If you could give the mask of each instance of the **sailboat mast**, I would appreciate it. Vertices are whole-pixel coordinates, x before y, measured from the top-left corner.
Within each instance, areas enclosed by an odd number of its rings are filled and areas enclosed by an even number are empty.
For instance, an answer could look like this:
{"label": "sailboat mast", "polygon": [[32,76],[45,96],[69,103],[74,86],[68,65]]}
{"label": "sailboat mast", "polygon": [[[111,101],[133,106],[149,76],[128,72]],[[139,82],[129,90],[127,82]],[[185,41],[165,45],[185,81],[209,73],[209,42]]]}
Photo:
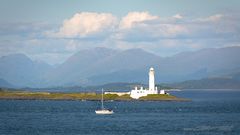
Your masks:
{"label": "sailboat mast", "polygon": [[102,91],[102,99],[101,100],[102,104],[101,108],[103,109],[104,108],[103,103],[103,88]]}

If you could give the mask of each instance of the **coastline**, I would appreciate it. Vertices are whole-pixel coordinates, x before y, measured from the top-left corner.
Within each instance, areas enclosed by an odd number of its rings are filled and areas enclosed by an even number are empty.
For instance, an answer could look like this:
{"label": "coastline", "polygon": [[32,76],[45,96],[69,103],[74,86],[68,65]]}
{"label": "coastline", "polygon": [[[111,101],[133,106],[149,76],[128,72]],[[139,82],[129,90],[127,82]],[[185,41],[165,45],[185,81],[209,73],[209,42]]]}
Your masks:
{"label": "coastline", "polygon": [[[100,101],[101,99],[101,94],[93,93],[94,92],[84,93],[58,93],[52,92],[54,93],[44,92],[36,92],[16,91],[0,91],[0,100],[72,100],[91,101]],[[190,99],[180,98],[176,97],[172,95],[150,95],[136,99],[132,99],[129,95],[125,95],[119,96],[115,94],[105,94],[104,96],[104,100],[109,101],[191,101]]]}

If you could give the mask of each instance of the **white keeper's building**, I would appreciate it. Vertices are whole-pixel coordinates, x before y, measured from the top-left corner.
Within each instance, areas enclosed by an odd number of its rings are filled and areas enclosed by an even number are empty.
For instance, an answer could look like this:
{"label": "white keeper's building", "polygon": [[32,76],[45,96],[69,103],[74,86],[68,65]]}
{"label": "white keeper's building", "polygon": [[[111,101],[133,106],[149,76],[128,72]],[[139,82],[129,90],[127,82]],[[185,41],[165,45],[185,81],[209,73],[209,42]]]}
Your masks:
{"label": "white keeper's building", "polygon": [[130,93],[130,97],[133,97],[131,98],[137,99],[143,96],[147,96],[149,94],[166,94],[164,90],[162,90],[158,91],[157,87],[155,87],[155,80],[154,73],[154,69],[152,66],[149,71],[149,89],[145,89],[142,87],[141,86],[139,90],[136,86],[135,89],[131,90]]}

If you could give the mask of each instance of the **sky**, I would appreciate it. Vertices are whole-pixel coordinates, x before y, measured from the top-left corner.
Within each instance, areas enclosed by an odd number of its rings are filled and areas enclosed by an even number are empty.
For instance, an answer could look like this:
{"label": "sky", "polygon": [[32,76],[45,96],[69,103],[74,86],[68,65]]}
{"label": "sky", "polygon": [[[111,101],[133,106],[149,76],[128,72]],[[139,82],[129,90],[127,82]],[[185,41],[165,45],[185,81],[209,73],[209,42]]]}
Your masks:
{"label": "sky", "polygon": [[35,60],[41,60],[53,65],[62,63],[70,56],[81,50],[97,47],[104,47],[123,50],[134,48],[141,48],[145,50],[164,57],[174,55],[181,52],[199,50],[205,48],[218,48],[232,46],[240,46],[240,0],[203,0],[199,1],[189,0],[118,0],[74,0],[70,1],[64,0],[0,0],[0,56],[18,53],[23,53]]}

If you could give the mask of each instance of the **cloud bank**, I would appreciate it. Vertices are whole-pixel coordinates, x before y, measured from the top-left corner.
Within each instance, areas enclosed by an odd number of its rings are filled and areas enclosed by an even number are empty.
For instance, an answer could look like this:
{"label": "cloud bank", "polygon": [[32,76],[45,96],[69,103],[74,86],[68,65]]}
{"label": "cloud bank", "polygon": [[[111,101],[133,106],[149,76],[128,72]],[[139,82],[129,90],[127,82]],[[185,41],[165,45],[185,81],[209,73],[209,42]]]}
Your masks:
{"label": "cloud bank", "polygon": [[239,34],[239,24],[237,24],[240,18],[234,18],[227,14],[218,14],[206,17],[191,18],[180,14],[173,15],[172,17],[162,17],[155,15],[153,15],[146,11],[142,12],[130,12],[125,16],[121,17],[117,17],[109,13],[105,13],[85,12],[76,13],[73,17],[65,20],[60,28],[56,31],[51,33],[50,35],[59,38],[86,38],[93,37],[100,38],[125,41],[130,42],[141,42],[145,41],[148,42],[151,40],[175,39],[210,38],[222,38],[222,36],[229,36],[225,34]]}
{"label": "cloud bank", "polygon": [[120,29],[128,29],[132,28],[139,23],[141,23],[147,21],[158,19],[158,16],[154,16],[150,14],[147,12],[129,12],[126,16],[121,19],[119,26]]}
{"label": "cloud bank", "polygon": [[82,49],[97,47],[105,47],[118,49],[141,48],[162,56],[169,56],[184,51],[191,51],[204,48],[210,48],[230,46],[240,46],[240,15],[237,13],[220,13],[207,16],[190,16],[178,13],[168,17],[159,16],[146,11],[140,12],[135,11],[127,13],[125,16],[116,16],[110,13],[84,12],[77,13],[66,19],[58,25],[54,25],[46,23],[18,23],[0,24],[0,51],[2,56],[11,53],[25,53],[36,58],[38,58],[49,61],[49,63],[59,63],[72,54]]}
{"label": "cloud bank", "polygon": [[97,33],[102,32],[112,31],[114,28],[116,24],[117,20],[118,19],[111,14],[107,13],[100,13],[82,12],[83,13],[78,13],[76,14],[71,18],[64,21],[62,27],[60,28],[58,33],[56,33],[56,36],[61,37],[65,37],[69,38],[74,37],[86,37]]}

